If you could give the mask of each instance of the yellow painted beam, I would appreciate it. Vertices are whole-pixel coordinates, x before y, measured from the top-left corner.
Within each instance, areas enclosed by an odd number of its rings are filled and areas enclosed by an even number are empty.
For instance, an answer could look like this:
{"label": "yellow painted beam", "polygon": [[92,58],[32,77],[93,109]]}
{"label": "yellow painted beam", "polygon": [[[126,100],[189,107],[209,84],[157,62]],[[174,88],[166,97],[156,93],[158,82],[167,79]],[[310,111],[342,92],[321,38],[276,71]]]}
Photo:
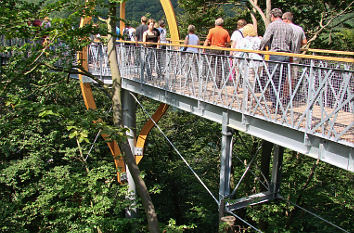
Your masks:
{"label": "yellow painted beam", "polygon": [[[269,55],[273,55],[284,56],[294,57],[306,59],[312,59],[319,60],[334,61],[341,62],[354,63],[354,58],[344,57],[325,56],[315,55],[297,54],[293,53],[277,52],[269,51],[253,50],[239,49],[227,48],[208,46],[191,45],[187,45],[181,44],[177,41],[179,43],[174,43],[170,44],[176,47],[188,47],[202,49],[210,49],[226,51],[230,52],[231,51],[254,53],[263,54],[265,59],[265,60],[269,60]],[[165,45],[160,43],[144,42],[134,42],[130,41],[118,40],[120,42],[135,44],[142,44],[140,45],[146,44],[163,45]],[[339,51],[333,51],[332,54],[340,54]],[[351,52],[346,52],[348,53],[343,53],[343,55],[351,55]],[[325,50],[320,50],[323,51]],[[332,50],[327,50],[330,51]]]}
{"label": "yellow painted beam", "polygon": [[307,49],[301,50],[304,51],[316,53],[323,53],[332,54],[348,56],[354,56],[354,52],[346,51],[340,51],[332,50],[316,49],[309,49],[311,48]]}
{"label": "yellow painted beam", "polygon": [[121,3],[120,4],[120,20],[121,18],[120,23],[120,34],[123,35],[123,31],[125,28],[125,24],[124,20],[126,19],[125,9],[125,5],[126,5],[125,1]]}
{"label": "yellow painted beam", "polygon": [[[107,142],[107,144],[110,150],[113,157],[114,161],[117,171],[117,180],[119,183],[123,183],[121,179],[121,173],[126,172],[126,167],[119,147],[116,141],[110,141],[112,142]],[[108,140],[108,135],[104,134],[101,134],[102,137],[106,140]]]}
{"label": "yellow painted beam", "polygon": [[170,0],[160,0],[160,2],[164,11],[167,21],[169,28],[170,33],[172,42],[173,41],[176,41],[180,39],[179,37],[179,33],[178,29],[177,22],[173,6]]}
{"label": "yellow painted beam", "polygon": [[[154,124],[152,120],[150,118],[143,127],[137,139],[136,146],[137,151],[141,151],[141,153],[137,155],[136,156],[136,163],[138,164],[141,160],[143,156],[143,152],[146,140],[149,133],[154,126]],[[169,106],[170,105],[164,104],[162,102],[154,114],[153,113],[152,118],[156,123],[160,120],[167,110]]]}
{"label": "yellow painted beam", "polygon": [[[79,74],[80,85],[85,105],[87,109],[96,109],[96,106],[90,85],[89,83],[84,83],[83,80],[83,75]],[[88,49],[89,48],[85,47],[78,53],[77,57],[79,64],[81,64],[83,70],[88,71]],[[90,17],[82,17],[80,21],[80,27],[85,27],[83,26],[91,22],[92,18]]]}
{"label": "yellow painted beam", "polygon": [[86,108],[89,109],[96,109],[96,106],[92,92],[91,87],[89,83],[85,83],[82,81],[83,75],[79,75],[81,91],[82,91],[82,94]]}

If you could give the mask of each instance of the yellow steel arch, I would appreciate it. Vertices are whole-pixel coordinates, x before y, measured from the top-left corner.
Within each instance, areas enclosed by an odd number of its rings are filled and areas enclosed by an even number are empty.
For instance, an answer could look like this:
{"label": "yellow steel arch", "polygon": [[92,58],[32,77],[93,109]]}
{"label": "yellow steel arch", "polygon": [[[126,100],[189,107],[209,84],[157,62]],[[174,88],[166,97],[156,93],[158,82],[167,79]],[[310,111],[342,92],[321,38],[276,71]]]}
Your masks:
{"label": "yellow steel arch", "polygon": [[[177,25],[176,17],[170,0],[159,0],[162,6],[165,14],[170,31],[171,39],[172,42],[177,42],[179,39],[179,33]],[[120,184],[121,182],[121,172],[125,172],[125,165],[123,160],[121,156],[121,152],[119,147],[116,141],[108,142],[107,144],[113,156],[116,168],[117,168],[117,179]],[[79,74],[80,85],[85,105],[87,109],[96,109],[96,104],[93,96],[91,87],[89,83],[83,83],[83,75]],[[149,120],[144,126],[140,133],[136,144],[137,148],[141,149],[141,153],[138,155],[136,155],[136,159],[137,165],[142,158],[142,154],[143,150],[146,140],[148,134],[153,127],[153,121]],[[86,71],[88,71],[88,52],[86,46],[82,51],[78,52],[77,58],[79,62]],[[153,116],[154,121],[158,122],[167,110],[169,106],[165,104],[161,104]],[[82,17],[80,21],[80,27],[82,27],[92,21],[92,17]],[[121,19],[125,19],[125,2],[120,4],[120,15]],[[123,20],[120,23],[121,32],[123,32],[124,26],[125,26]],[[105,140],[107,137],[107,135],[101,135]],[[90,0],[86,0],[86,4],[90,2]]]}
{"label": "yellow steel arch", "polygon": [[[153,121],[150,118],[145,124],[141,130],[138,137],[137,136],[136,147],[136,152],[137,150],[136,159],[136,163],[138,164],[141,160],[143,156],[143,152],[146,140],[149,133],[154,126],[155,126]],[[167,110],[169,106],[170,105],[164,104],[162,102],[154,114],[153,113],[152,118],[156,123],[160,120]]]}
{"label": "yellow steel arch", "polygon": [[171,2],[170,0],[160,0],[160,2],[162,6],[166,17],[170,32],[172,42],[176,42],[179,41],[179,33],[176,18],[172,3]]}
{"label": "yellow steel arch", "polygon": [[[170,0],[160,0],[160,2],[164,11],[169,28],[171,37],[171,41],[174,43],[179,41],[179,33],[175,13],[172,4]],[[136,150],[138,152],[135,157],[137,165],[141,160],[143,156],[143,152],[146,140],[149,133],[154,126],[154,123],[149,119],[142,128],[136,141]],[[160,105],[152,117],[155,122],[158,122],[166,112],[169,106],[166,104],[160,104]],[[125,20],[125,2],[120,4],[120,18],[123,19],[120,23],[120,31],[123,32],[125,25],[123,20]]]}
{"label": "yellow steel arch", "polygon": [[[177,22],[173,6],[170,0],[160,0],[160,2],[164,11],[169,28],[171,39],[172,42],[176,42],[179,41],[179,32],[177,24]],[[120,18],[122,19],[124,19],[120,21],[120,31],[122,35],[122,33],[125,27],[125,22],[124,24],[125,16],[125,0],[124,2],[120,4]]]}
{"label": "yellow steel arch", "polygon": [[[121,153],[120,149],[116,141],[112,141],[114,142],[107,142],[107,144],[112,154],[117,171],[117,179],[120,184],[121,182],[121,172],[125,172],[125,166]],[[87,109],[97,109],[96,104],[93,96],[91,87],[89,83],[87,83],[83,82],[84,75],[79,74],[79,77],[81,90],[85,105]],[[88,52],[87,47],[84,47],[77,55],[77,59],[79,63],[85,71],[88,71]],[[82,17],[80,21],[80,27],[82,27],[86,24],[90,23],[92,19],[91,17]],[[108,136],[109,135],[102,134],[101,136],[106,140]],[[86,3],[89,3],[90,0],[86,0]]]}

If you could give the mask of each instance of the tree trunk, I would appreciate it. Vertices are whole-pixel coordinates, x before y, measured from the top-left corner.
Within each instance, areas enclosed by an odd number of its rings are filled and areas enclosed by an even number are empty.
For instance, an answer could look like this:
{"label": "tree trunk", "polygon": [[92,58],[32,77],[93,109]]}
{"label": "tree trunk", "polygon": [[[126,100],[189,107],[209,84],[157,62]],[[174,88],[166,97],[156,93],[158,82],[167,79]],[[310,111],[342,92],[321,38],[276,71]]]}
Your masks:
{"label": "tree trunk", "polygon": [[271,0],[266,0],[266,21],[265,23],[266,27],[270,24],[271,20],[271,16],[270,14],[272,7]]}
{"label": "tree trunk", "polygon": [[[257,12],[256,8],[254,7],[252,7],[251,11],[250,9],[250,14],[252,21],[253,26],[255,29],[258,36],[258,23],[256,18],[255,15]],[[258,0],[254,0],[254,3],[257,5]]]}
{"label": "tree trunk", "polygon": [[[116,37],[115,32],[115,28],[116,22],[115,18],[116,14],[116,3],[110,3],[109,12],[109,16],[107,24],[108,26],[108,55],[111,72],[112,76],[113,87],[113,95],[112,99],[113,105],[113,121],[116,126],[123,127],[122,115],[123,111],[122,106],[122,98],[121,83],[122,79],[119,71],[117,55],[115,44]],[[135,183],[136,184],[137,192],[141,199],[146,214],[148,225],[149,231],[155,233],[160,232],[158,222],[157,216],[147,188],[144,181],[140,176],[140,171],[135,161],[135,159],[127,140],[123,140],[120,144],[125,162],[127,165]]]}
{"label": "tree trunk", "polygon": [[250,14],[252,21],[253,26],[256,31],[257,36],[258,34],[258,23],[256,17],[255,18],[254,12],[250,12]]}
{"label": "tree trunk", "polygon": [[[264,14],[263,10],[259,7],[258,2],[258,0],[248,0],[248,2],[252,5],[253,9],[254,12],[258,12],[260,15],[265,25],[266,28],[270,22],[270,14],[271,0],[267,0],[267,3],[266,14]],[[251,13],[251,15],[253,23],[254,25],[254,20]],[[268,11],[269,9],[269,13]]]}

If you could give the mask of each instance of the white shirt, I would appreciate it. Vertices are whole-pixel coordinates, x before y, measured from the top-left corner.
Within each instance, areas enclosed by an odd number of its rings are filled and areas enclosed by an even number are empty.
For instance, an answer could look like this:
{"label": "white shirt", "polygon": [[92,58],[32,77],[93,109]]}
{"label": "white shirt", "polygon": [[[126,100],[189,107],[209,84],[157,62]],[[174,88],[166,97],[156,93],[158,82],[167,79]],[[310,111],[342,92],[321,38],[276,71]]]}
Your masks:
{"label": "white shirt", "polygon": [[167,43],[167,41],[166,36],[167,32],[165,28],[159,27],[158,29],[160,33],[160,43]]}
{"label": "white shirt", "polygon": [[[258,50],[261,43],[261,39],[258,37],[252,37],[248,36],[246,37],[241,39],[239,43],[236,45],[236,49],[256,50]],[[236,57],[250,58],[249,66],[253,66],[259,65],[258,62],[253,60],[253,59],[257,60],[261,60],[263,59],[260,55],[255,53],[237,52],[236,55]]]}
{"label": "white shirt", "polygon": [[[236,41],[236,45],[238,44],[243,37],[242,33],[242,29],[237,29],[239,30],[235,30],[232,34],[231,39],[232,42],[235,41]],[[230,44],[232,45],[234,43]],[[234,48],[233,46],[232,48]]]}
{"label": "white shirt", "polygon": [[[198,45],[198,43],[199,39],[197,35],[193,34],[189,34],[187,35],[188,39],[187,37],[188,41],[188,45]],[[189,52],[193,52],[198,53],[198,48],[196,48],[188,47],[186,51]]]}
{"label": "white shirt", "polygon": [[131,27],[130,29],[129,27],[128,33],[131,41],[135,41],[135,29]]}

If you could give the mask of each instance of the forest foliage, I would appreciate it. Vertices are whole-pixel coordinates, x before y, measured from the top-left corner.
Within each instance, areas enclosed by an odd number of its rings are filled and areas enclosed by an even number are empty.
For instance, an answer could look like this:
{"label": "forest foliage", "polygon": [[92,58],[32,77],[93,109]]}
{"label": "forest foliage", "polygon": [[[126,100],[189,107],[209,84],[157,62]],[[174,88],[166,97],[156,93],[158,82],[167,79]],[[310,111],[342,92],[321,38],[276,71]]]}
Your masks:
{"label": "forest foliage", "polygon": [[[118,185],[113,159],[103,139],[94,140],[101,129],[118,139],[124,136],[123,131],[112,126],[111,100],[103,87],[96,85],[93,90],[98,107],[97,111],[87,111],[84,106],[78,81],[68,74],[75,73],[75,53],[90,42],[89,34],[106,33],[103,26],[98,29],[89,25],[81,29],[77,27],[79,18],[86,12],[82,1],[20,1],[1,1],[0,16],[0,26],[2,43],[0,47],[1,60],[7,63],[0,68],[0,232],[147,232],[146,222],[140,202],[134,203],[127,198],[127,185]],[[236,214],[266,232],[337,232],[336,228],[295,207],[295,203],[350,231],[354,214],[353,201],[353,174],[285,149],[281,188],[281,194],[286,199],[241,209]],[[218,232],[218,206],[176,154],[157,129],[153,129],[149,136],[143,160],[139,165],[149,189],[163,230],[167,232]],[[214,194],[217,195],[219,187],[219,159],[221,147],[221,125],[175,109],[170,109],[158,124]],[[212,25],[216,16],[223,16],[226,20],[226,27],[232,32],[237,18],[244,17],[250,21],[247,1],[205,1],[179,0],[172,3],[179,6],[178,18],[181,31],[192,23],[198,26],[198,32],[203,36]],[[232,183],[234,187],[252,156],[258,150],[256,166],[251,168],[256,177],[249,173],[241,184],[237,197],[247,196],[262,190],[262,186],[259,182],[260,150],[261,141],[248,135],[235,133]],[[332,21],[314,43],[319,48],[336,48],[353,49],[352,10]],[[330,7],[328,14],[342,10],[347,5],[346,1],[329,1],[330,6],[298,0],[296,4],[284,1],[273,1],[273,5],[297,12],[298,20],[309,34],[316,28],[321,17],[321,10]],[[141,15],[149,13],[157,19],[164,17],[158,1],[141,1],[127,1],[128,20],[138,21]],[[49,14],[52,19],[52,27],[45,30],[28,24],[32,19],[43,18]],[[137,132],[147,120],[147,117],[139,107],[137,114]],[[152,113],[159,104],[139,96],[147,110]],[[125,210],[132,205],[138,209],[138,217],[129,219],[125,217]],[[101,1],[100,10],[89,12],[96,16],[104,16],[105,2]],[[253,232],[248,226],[238,221],[237,225],[248,232]],[[42,44],[43,38],[49,37],[49,44]],[[103,121],[99,124],[93,123],[99,118]]]}

